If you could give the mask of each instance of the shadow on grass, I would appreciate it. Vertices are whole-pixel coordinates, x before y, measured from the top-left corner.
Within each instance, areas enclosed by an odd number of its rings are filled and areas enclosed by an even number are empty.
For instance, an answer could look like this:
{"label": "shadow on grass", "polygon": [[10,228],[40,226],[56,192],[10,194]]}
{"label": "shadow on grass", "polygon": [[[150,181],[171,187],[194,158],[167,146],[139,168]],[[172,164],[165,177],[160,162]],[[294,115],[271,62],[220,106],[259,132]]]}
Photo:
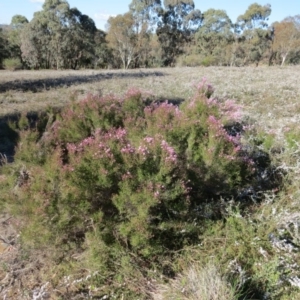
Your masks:
{"label": "shadow on grass", "polygon": [[59,78],[51,78],[31,80],[17,80],[6,82],[0,85],[0,93],[5,92],[10,90],[14,90],[26,92],[29,91],[34,92],[38,92],[48,90],[52,88],[67,87],[78,84],[86,83],[90,83],[103,80],[119,78],[136,78],[153,77],[157,77],[166,76],[166,74],[159,72],[150,71],[150,72],[141,72],[129,73],[125,72],[113,73],[108,72],[106,73],[87,75],[72,75]]}
{"label": "shadow on grass", "polygon": [[[14,161],[15,150],[20,140],[20,135],[19,133],[20,129],[18,124],[21,117],[21,113],[14,113],[16,114],[11,114],[0,117],[0,167],[2,160],[9,162],[9,163]],[[35,128],[40,119],[47,113],[43,112],[29,112],[25,115],[28,121],[28,128]]]}
{"label": "shadow on grass", "polygon": [[19,116],[16,115],[12,116],[7,116],[0,118],[0,165],[1,167],[1,162],[3,158],[8,162],[12,162],[14,157],[15,151],[15,147],[17,146],[19,139],[19,135],[17,131],[13,129],[9,126],[9,122],[12,118],[12,120],[19,118],[17,117]]}
{"label": "shadow on grass", "polygon": [[156,102],[160,104],[166,102],[166,101],[171,104],[178,106],[184,102],[185,100],[184,98],[176,97],[171,97],[173,98],[167,97],[161,97],[154,99],[154,102]]}

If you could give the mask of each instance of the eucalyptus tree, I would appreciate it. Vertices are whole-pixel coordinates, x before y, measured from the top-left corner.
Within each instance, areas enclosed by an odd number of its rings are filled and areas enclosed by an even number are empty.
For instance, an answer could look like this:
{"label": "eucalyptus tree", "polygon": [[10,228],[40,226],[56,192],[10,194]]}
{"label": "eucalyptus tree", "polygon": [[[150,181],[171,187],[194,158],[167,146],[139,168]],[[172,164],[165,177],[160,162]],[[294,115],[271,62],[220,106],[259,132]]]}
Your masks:
{"label": "eucalyptus tree", "polygon": [[71,67],[76,68],[80,60],[83,60],[92,55],[92,49],[91,44],[93,40],[93,34],[97,31],[94,22],[87,16],[82,14],[75,8],[71,8],[66,0],[46,0],[43,5],[43,10],[35,13],[33,19],[24,28],[22,32],[22,43],[21,47],[23,59],[32,67],[54,68],[58,69]]}
{"label": "eucalyptus tree", "polygon": [[137,43],[135,27],[135,22],[132,14],[129,12],[122,15],[118,15],[115,17],[110,17],[107,23],[107,30],[108,30],[107,34],[106,39],[109,45],[115,52],[117,58],[121,60],[123,68],[127,69],[134,60],[138,54],[137,53]]}
{"label": "eucalyptus tree", "polygon": [[173,66],[177,56],[183,53],[185,45],[191,41],[192,34],[196,32],[202,23],[202,15],[199,9],[195,9],[195,5],[193,0],[164,0],[163,4],[164,8],[161,9],[159,13],[159,20],[157,24],[157,28],[156,33],[162,49],[162,57],[163,65],[168,66]]}
{"label": "eucalyptus tree", "polygon": [[215,57],[216,61],[221,64],[227,64],[226,59],[224,56],[224,49],[230,44],[234,41],[233,26],[231,19],[227,15],[226,11],[222,10],[210,9],[203,13],[203,19],[202,24],[195,36],[196,45],[199,53],[204,56],[210,56]]}
{"label": "eucalyptus tree", "polygon": [[2,63],[5,58],[7,57],[7,50],[5,46],[7,42],[7,41],[3,33],[3,29],[1,27],[0,30],[0,68],[2,67]]}
{"label": "eucalyptus tree", "polygon": [[95,36],[97,32],[97,29],[93,20],[89,16],[82,14],[77,8],[73,8],[68,11],[67,18],[68,25],[66,29],[66,33],[65,38],[63,42],[63,47],[64,51],[63,55],[64,65],[75,70],[80,64],[92,67],[95,56]]}
{"label": "eucalyptus tree", "polygon": [[0,68],[2,65],[2,61],[7,58],[21,58],[20,43],[20,35],[19,37],[20,32],[25,24],[29,21],[24,17],[20,15],[16,15],[12,17],[12,19],[10,25],[1,25],[0,28]]}
{"label": "eucalyptus tree", "polygon": [[21,33],[24,28],[25,25],[28,24],[28,20],[25,16],[19,15],[14,15],[11,20],[10,27],[9,25],[8,37],[9,47],[10,57],[12,57],[22,59],[21,46]]}
{"label": "eucalyptus tree", "polygon": [[280,22],[276,22],[273,24],[274,32],[273,50],[279,57],[281,61],[281,65],[284,65],[288,57],[290,56],[290,60],[295,60],[295,59],[299,60],[300,44],[300,15],[292,17],[289,17]]}
{"label": "eucalyptus tree", "polygon": [[51,54],[50,67],[58,69],[63,66],[63,55],[65,51],[65,41],[67,34],[68,19],[68,15],[70,8],[68,2],[65,0],[46,0],[43,5],[43,10],[40,15],[41,18],[45,26],[45,30],[42,32],[48,37],[48,49]]}
{"label": "eucalyptus tree", "polygon": [[113,54],[113,49],[109,47],[107,42],[106,39],[107,34],[106,32],[99,29],[98,29],[95,35],[95,49],[94,47],[95,53],[95,57],[94,66],[97,68],[117,68],[118,64],[115,63],[116,61]]}
{"label": "eucalyptus tree", "polygon": [[21,34],[21,46],[22,58],[30,67],[35,68],[49,68],[52,57],[52,50],[50,46],[51,39],[48,32],[47,27],[47,23],[42,13],[43,12],[36,12],[33,18],[24,28]]}
{"label": "eucalyptus tree", "polygon": [[67,13],[70,8],[66,0],[46,0],[43,5],[43,10],[35,13],[33,18],[29,24],[24,28],[22,36],[22,45],[21,47],[23,59],[32,67],[38,67],[47,68],[54,67],[59,68],[62,64],[63,43],[66,35]]}
{"label": "eucalyptus tree", "polygon": [[161,8],[161,0],[132,0],[129,6],[129,9],[132,14],[137,26],[143,26],[144,23],[147,23],[148,26],[155,26],[157,22],[157,15],[159,11]]}
{"label": "eucalyptus tree", "polygon": [[265,28],[269,25],[268,24],[267,22],[272,10],[271,9],[271,5],[267,4],[263,6],[259,4],[255,3],[252,3],[248,8],[245,13],[239,16],[237,20],[237,24],[238,24],[241,30],[251,30],[259,28]]}
{"label": "eucalyptus tree", "polygon": [[262,5],[256,3],[252,3],[248,8],[244,14],[240,15],[237,19],[236,27],[236,32],[240,34],[240,36],[243,40],[243,44],[246,54],[245,58],[245,62],[255,62],[257,65],[261,59],[269,52],[270,52],[272,40],[272,30],[267,29],[268,25],[267,22],[272,10],[270,4]]}
{"label": "eucalyptus tree", "polygon": [[14,15],[11,20],[10,26],[11,28],[16,30],[18,29],[22,29],[26,23],[27,24],[29,22],[27,18],[25,16],[19,15]]}
{"label": "eucalyptus tree", "polygon": [[150,66],[151,56],[151,40],[153,37],[153,33],[155,29],[156,25],[158,21],[158,13],[161,7],[161,0],[132,0],[129,6],[130,12],[132,15],[134,22],[134,29],[136,37],[136,52],[137,54],[135,60],[135,67],[146,66]]}

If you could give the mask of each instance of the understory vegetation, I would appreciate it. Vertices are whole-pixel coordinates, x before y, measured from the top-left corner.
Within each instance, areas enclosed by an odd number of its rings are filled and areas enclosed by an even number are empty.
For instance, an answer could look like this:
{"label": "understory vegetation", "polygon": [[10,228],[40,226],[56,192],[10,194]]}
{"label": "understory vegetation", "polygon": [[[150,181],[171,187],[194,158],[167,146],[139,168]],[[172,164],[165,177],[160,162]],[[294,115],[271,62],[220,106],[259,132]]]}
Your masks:
{"label": "understory vegetation", "polygon": [[[14,281],[1,281],[1,294],[9,299],[31,299],[33,295],[55,299],[261,299],[298,299],[300,295],[299,249],[300,245],[298,201],[299,187],[299,129],[296,123],[282,131],[280,143],[276,132],[259,127],[254,120],[243,114],[242,107],[232,100],[214,96],[214,88],[204,79],[192,89],[194,94],[180,103],[158,99],[133,87],[124,94],[88,95],[58,108],[51,108],[34,116],[24,113],[18,118],[11,118],[2,129],[0,136],[12,149],[15,143],[14,163],[9,163],[6,156],[2,156],[0,171],[1,205],[3,210],[9,212],[16,220],[18,252],[15,259],[20,265]],[[3,263],[2,269],[10,274],[10,264]]]}

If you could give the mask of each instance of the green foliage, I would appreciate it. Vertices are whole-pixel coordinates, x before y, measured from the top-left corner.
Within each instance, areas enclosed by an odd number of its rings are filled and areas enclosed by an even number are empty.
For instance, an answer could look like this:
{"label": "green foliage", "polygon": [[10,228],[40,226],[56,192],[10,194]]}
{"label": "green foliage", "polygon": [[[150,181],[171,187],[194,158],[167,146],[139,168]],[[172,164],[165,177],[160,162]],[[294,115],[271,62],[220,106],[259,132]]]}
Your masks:
{"label": "green foliage", "polygon": [[118,15],[115,17],[110,17],[108,21],[109,30],[106,38],[111,48],[115,50],[116,56],[120,58],[124,69],[127,69],[132,62],[134,58],[137,54],[136,55],[137,40],[134,35],[135,25],[134,21],[133,16],[130,12],[122,15]]}
{"label": "green foliage", "polygon": [[50,68],[54,69],[69,68],[76,69],[81,67],[96,68],[131,68],[160,66],[176,66],[185,57],[181,65],[190,66],[199,66],[195,55],[201,54],[203,61],[200,65],[208,66],[213,65],[234,66],[258,64],[262,61],[269,64],[273,61],[294,64],[299,63],[297,15],[283,22],[295,23],[296,34],[289,30],[285,32],[277,26],[267,29],[267,22],[271,12],[271,6],[254,3],[250,5],[246,11],[238,17],[236,24],[232,22],[224,10],[211,8],[202,13],[196,8],[193,0],[177,1],[166,1],[154,0],[148,1],[132,0],[129,6],[129,11],[121,15],[109,18],[108,23],[107,33],[96,29],[94,22],[89,16],[82,14],[77,8],[71,8],[68,2],[64,0],[48,0],[44,2],[42,11],[36,13],[30,23],[23,15],[14,15],[7,31],[5,39],[0,38],[0,62],[5,58],[19,57],[23,64],[31,68]]}
{"label": "green foliage", "polygon": [[[93,283],[101,286],[110,282],[109,286],[118,296],[135,297],[146,294],[137,283],[150,276],[148,272],[154,267],[163,272],[163,261],[171,259],[176,251],[199,242],[199,237],[207,228],[207,219],[218,219],[222,216],[220,198],[230,198],[238,194],[239,190],[251,184],[255,174],[251,157],[242,149],[241,135],[231,135],[226,126],[239,120],[239,107],[231,101],[220,101],[212,97],[213,89],[204,79],[196,88],[195,96],[178,107],[167,103],[153,103],[147,106],[139,91],[132,89],[122,98],[111,96],[102,97],[89,95],[82,101],[68,105],[55,118],[48,114],[35,128],[28,130],[25,120],[20,120],[19,127],[26,129],[21,132],[21,139],[15,159],[21,167],[15,173],[17,183],[11,201],[17,213],[23,216],[22,240],[28,247],[40,248],[50,244],[53,256],[66,263],[66,256],[77,251],[82,252],[81,267],[93,271],[99,270],[101,274]],[[226,225],[238,240],[254,234],[249,226],[235,219],[228,219]],[[247,265],[253,263],[248,253],[246,258],[243,250],[237,251],[234,247],[229,251]],[[206,212],[210,206],[209,218]],[[131,284],[127,278],[134,278]],[[128,286],[119,284],[124,281]]]}
{"label": "green foliage", "polygon": [[273,34],[272,30],[266,29],[268,27],[267,20],[271,13],[271,5],[268,4],[263,6],[256,3],[252,3],[248,8],[244,14],[238,17],[236,27],[236,31],[240,33],[240,38],[243,40],[242,47],[245,53],[244,60],[247,64],[255,63],[257,66],[264,56],[269,58],[270,54],[269,50],[270,51],[273,39]]}
{"label": "green foliage", "polygon": [[87,137],[91,136],[94,131],[98,128],[105,130],[107,130],[112,127],[123,127],[123,113],[121,110],[121,104],[119,101],[115,101],[110,96],[100,99],[91,95],[89,95],[86,99],[78,104],[74,103],[65,109],[63,110],[53,128],[54,132],[54,142],[56,142],[56,135],[58,135],[59,142],[64,143],[77,142]]}
{"label": "green foliage", "polygon": [[3,61],[3,65],[6,70],[14,71],[22,68],[22,63],[19,58],[8,58]]}
{"label": "green foliage", "polygon": [[205,56],[201,54],[192,54],[185,56],[181,56],[178,61],[177,65],[180,66],[186,66],[191,67],[202,66],[206,67],[218,65],[219,60],[218,59],[218,58],[212,55]]}
{"label": "green foliage", "polygon": [[[14,152],[14,148],[18,142],[19,140],[19,135],[13,125],[13,123],[7,124],[8,123],[2,121],[1,123],[0,121],[0,153],[2,153],[8,155],[12,154]],[[3,157],[0,157],[0,162],[2,158]],[[1,166],[1,161],[0,164]]]}
{"label": "green foliage", "polygon": [[1,27],[0,30],[0,68],[2,68],[3,60],[9,56],[9,53],[7,47],[8,42],[6,37]]}
{"label": "green foliage", "polygon": [[203,56],[195,54],[192,54],[188,55],[179,57],[178,62],[177,60],[177,65],[180,66],[194,67],[199,66],[201,65],[201,61],[202,57]]}
{"label": "green foliage", "polygon": [[[268,237],[269,227],[271,225],[266,222],[258,222],[253,218],[244,217],[239,210],[233,207],[227,206],[228,216],[225,221],[220,222],[216,222],[205,232],[198,254],[194,259],[204,264],[213,257],[213,264],[220,266],[224,266],[219,270],[226,278],[235,283],[234,285],[239,292],[239,296],[243,299],[260,299],[264,297],[270,297],[270,299],[281,299],[280,296],[284,294],[286,283],[281,282],[284,271],[280,269],[280,260],[279,256],[269,241]],[[193,253],[198,253],[190,249]]]}
{"label": "green foliage", "polygon": [[292,126],[291,128],[287,128],[286,132],[285,133],[285,138],[288,148],[292,150],[297,150],[299,147],[300,131],[298,127],[296,126]]}
{"label": "green foliage", "polygon": [[249,126],[253,128],[248,130],[247,131],[244,136],[244,138],[249,142],[247,143],[252,144],[259,147],[264,151],[268,153],[269,153],[274,150],[275,147],[277,146],[275,140],[276,135],[272,132],[268,133],[268,134],[261,129],[262,130],[259,130],[251,125]]}
{"label": "green foliage", "polygon": [[47,0],[43,5],[43,10],[36,13],[33,18],[23,29],[21,33],[21,44],[22,58],[30,67],[35,68],[41,67],[46,68],[69,68],[76,69],[82,63],[86,66],[91,65],[93,57],[95,43],[94,38],[97,31],[93,20],[87,16],[81,13],[78,9],[70,7],[67,1],[63,0]]}
{"label": "green foliage", "polygon": [[13,28],[14,29],[19,29],[23,27],[24,25],[28,23],[28,21],[26,17],[21,15],[14,15],[11,20],[11,25]]}
{"label": "green foliage", "polygon": [[237,21],[243,30],[246,28],[250,29],[250,30],[258,28],[263,28],[269,26],[266,22],[271,13],[271,5],[269,4],[263,6],[257,3],[252,3],[248,8],[244,14],[239,16]]}
{"label": "green foliage", "polygon": [[191,36],[192,32],[198,28],[201,24],[202,18],[201,12],[197,9],[195,9],[194,1],[164,1],[165,9],[160,11],[160,16],[161,20],[158,24],[156,31],[160,45],[161,45],[163,66],[174,66],[177,56],[183,53],[184,46],[188,44],[191,40]]}
{"label": "green foliage", "polygon": [[206,67],[211,66],[216,64],[216,58],[212,56],[207,56],[201,61],[201,65],[202,65]]}

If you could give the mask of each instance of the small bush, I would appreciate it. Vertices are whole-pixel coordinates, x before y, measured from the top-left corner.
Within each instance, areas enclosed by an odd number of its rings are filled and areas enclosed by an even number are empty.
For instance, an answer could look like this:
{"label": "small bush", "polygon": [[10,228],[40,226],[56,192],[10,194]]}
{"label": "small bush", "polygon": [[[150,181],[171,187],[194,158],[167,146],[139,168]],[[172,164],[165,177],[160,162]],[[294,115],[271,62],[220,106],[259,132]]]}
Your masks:
{"label": "small bush", "polygon": [[191,55],[183,56],[182,56],[178,59],[177,66],[186,66],[188,67],[205,66],[205,67],[217,65],[218,61],[216,57],[211,55],[209,56],[204,56],[200,54],[189,54]]}
{"label": "small bush", "polygon": [[191,54],[189,55],[180,57],[178,60],[177,65],[180,66],[194,67],[202,65],[201,64],[201,62],[202,56],[197,54]]}
{"label": "small bush", "polygon": [[14,71],[17,70],[22,69],[22,63],[20,59],[18,58],[8,58],[3,61],[3,65],[6,70]]}
{"label": "small bush", "polygon": [[201,65],[206,67],[215,65],[217,64],[217,60],[214,56],[210,55],[212,56],[206,56],[206,57],[202,59],[201,64]]}
{"label": "small bush", "polygon": [[[77,251],[82,253],[80,268],[86,268],[92,272],[101,269],[101,276],[96,281],[97,286],[109,286],[115,296],[131,298],[144,293],[133,281],[124,287],[120,282],[127,282],[129,274],[133,276],[132,266],[135,266],[137,277],[144,278],[148,276],[148,271],[154,267],[164,272],[162,264],[165,259],[171,259],[175,252],[199,242],[199,235],[203,234],[209,220],[221,218],[220,198],[232,198],[251,185],[256,176],[255,164],[242,144],[241,134],[231,134],[228,126],[240,121],[240,108],[232,101],[220,101],[212,97],[213,89],[204,79],[196,88],[195,96],[178,107],[165,102],[147,105],[140,92],[132,89],[122,98],[111,96],[102,97],[90,95],[82,101],[67,106],[56,116],[34,129],[21,132],[21,141],[15,158],[28,172],[29,178],[12,196],[12,204],[24,219],[22,233],[24,246],[41,248],[48,244],[56,248],[53,259],[58,253],[61,260]],[[207,213],[208,203],[211,209]]]}

